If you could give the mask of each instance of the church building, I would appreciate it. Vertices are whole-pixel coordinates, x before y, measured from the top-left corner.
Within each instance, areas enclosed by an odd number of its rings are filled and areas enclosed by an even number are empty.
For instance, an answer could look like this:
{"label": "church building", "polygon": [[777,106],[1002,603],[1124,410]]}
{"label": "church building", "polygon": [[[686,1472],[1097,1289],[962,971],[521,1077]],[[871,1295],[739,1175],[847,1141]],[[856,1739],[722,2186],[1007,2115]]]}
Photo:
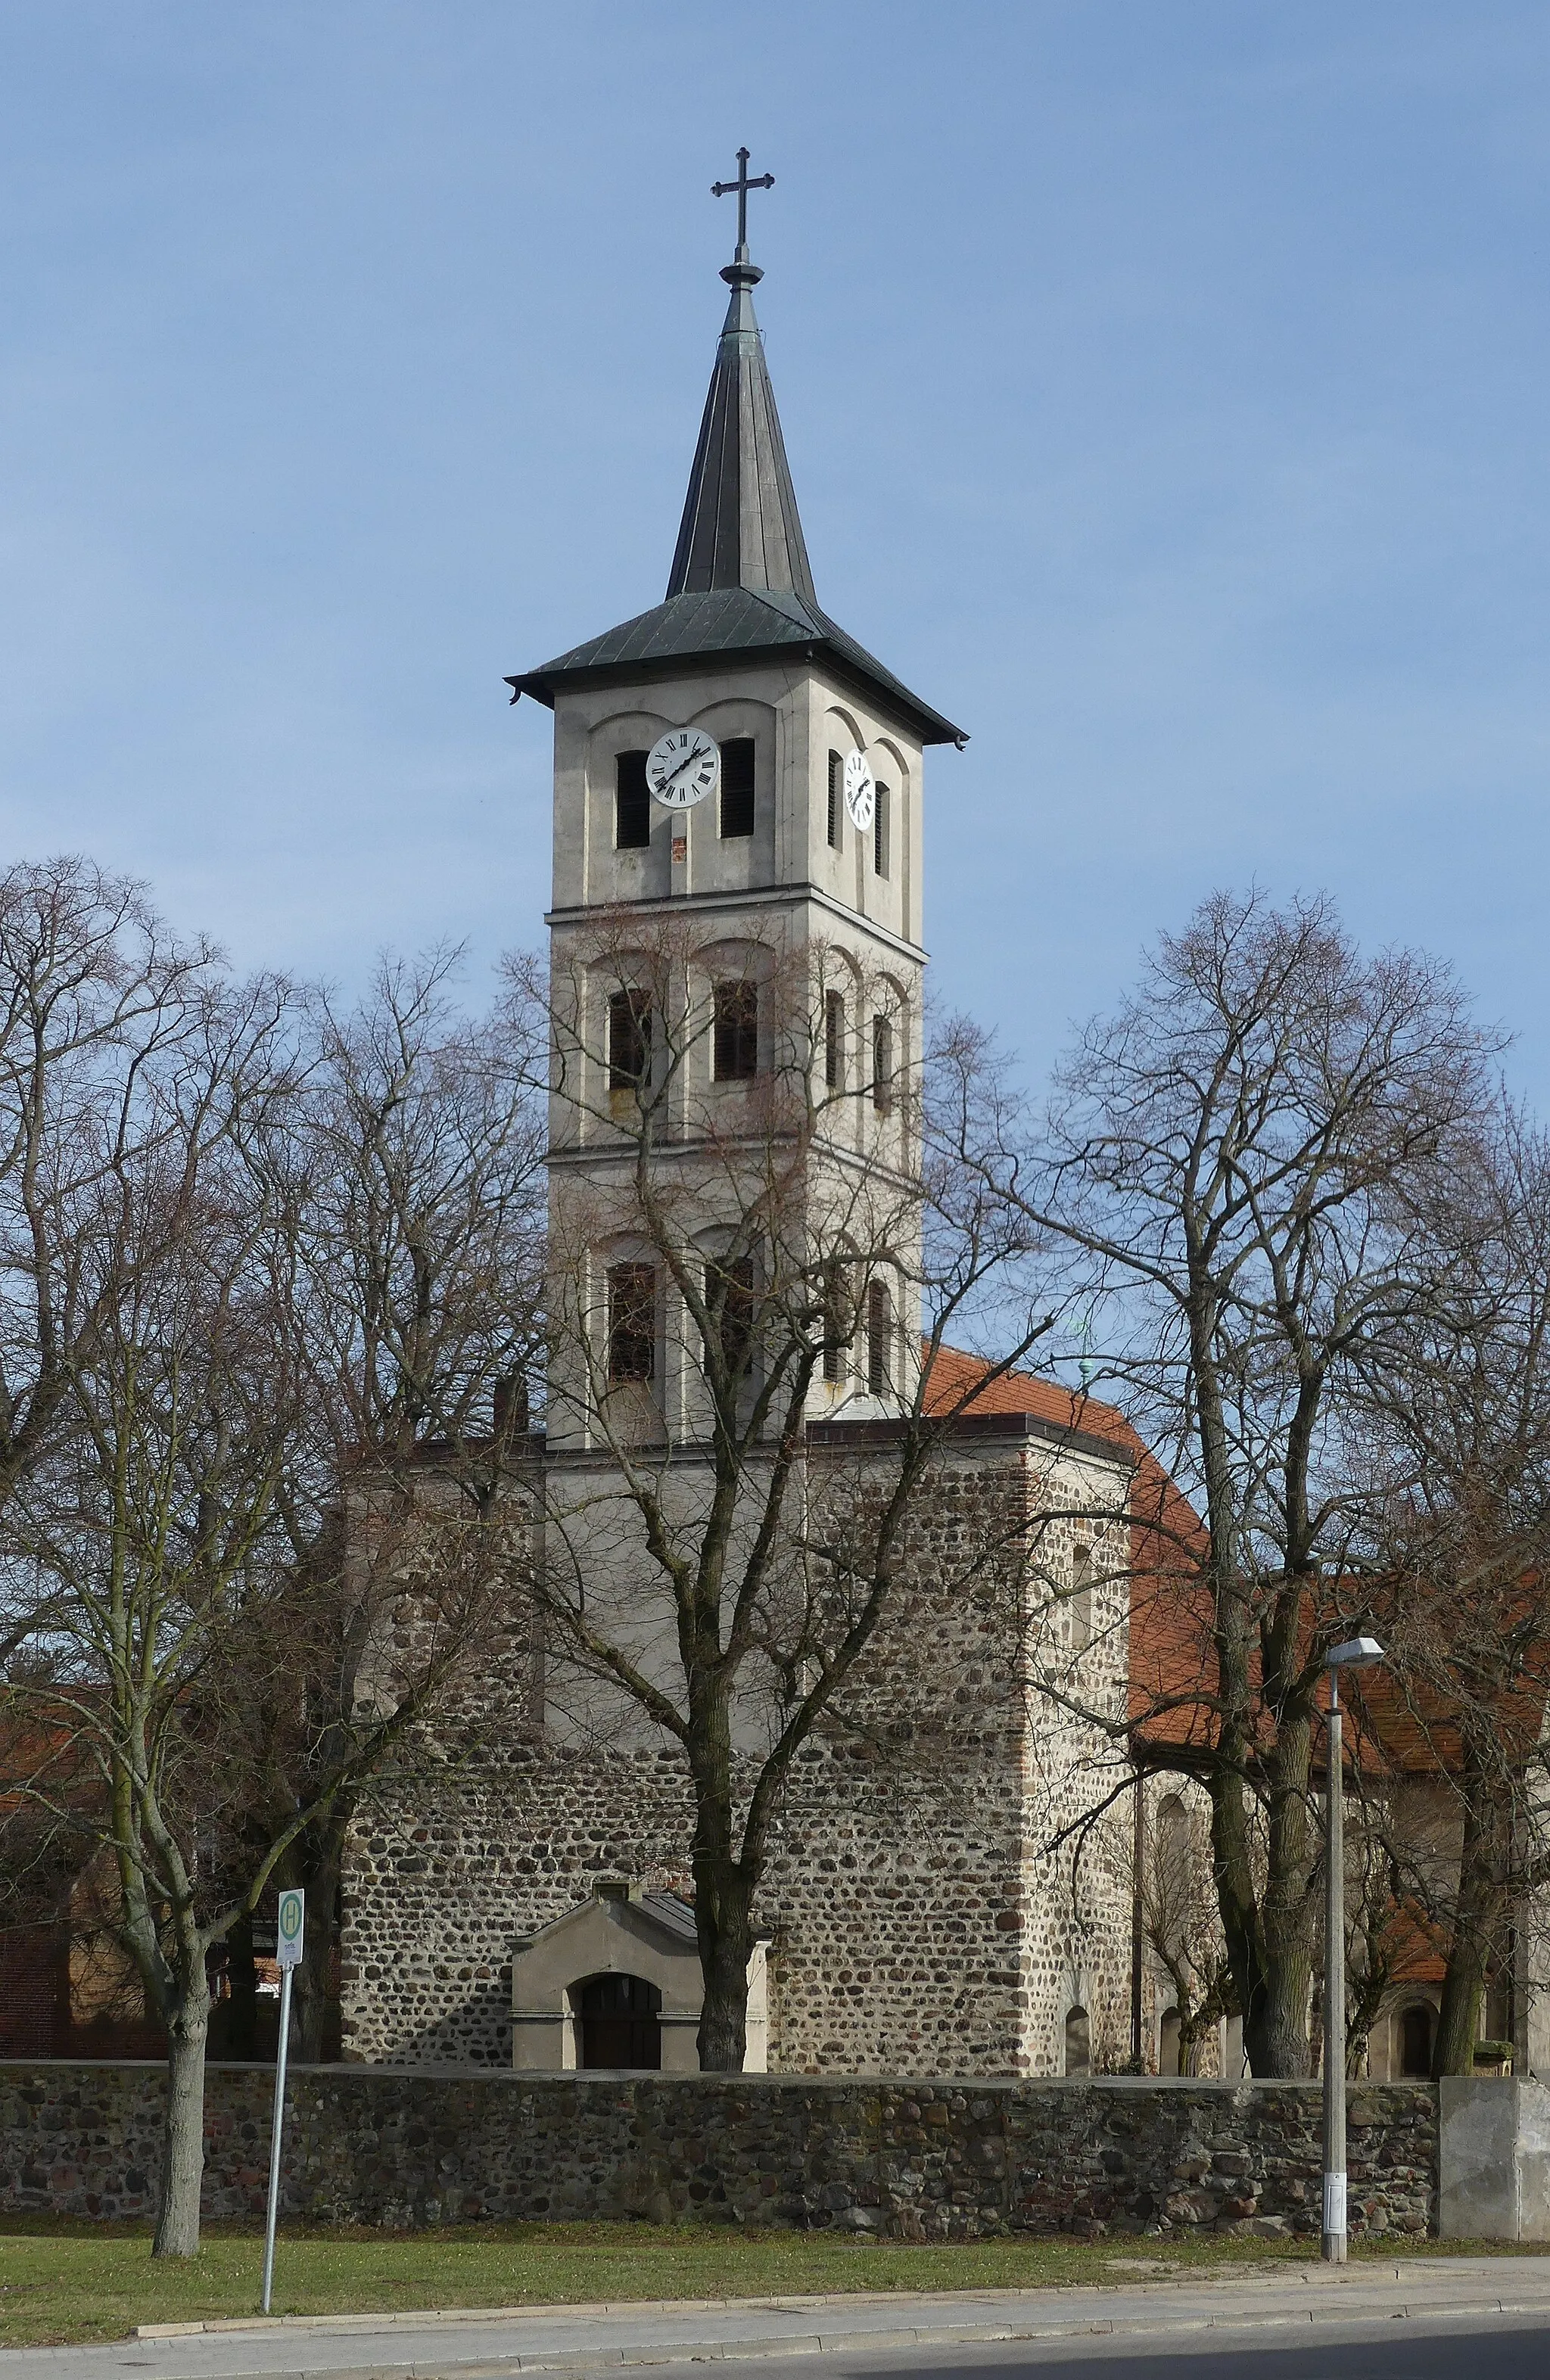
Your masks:
{"label": "church building", "polygon": [[[641,1183],[680,1215],[727,1296],[775,1312],[786,1239],[833,1247],[864,1273],[846,1347],[827,1347],[805,1397],[807,1462],[871,1464],[921,1388],[920,1181],[908,1087],[919,1069],[923,966],[925,755],[965,736],[820,608],[753,302],[744,154],[729,295],[664,601],[509,682],[554,712],[554,878],[549,926],[555,1010],[550,1211],[557,1330],[541,1429],[529,1439],[530,1559],[566,1573],[653,1660],[632,1482],[647,1472],[676,1512],[694,1507],[709,1472],[703,1365],[677,1281],[640,1230]],[[952,1594],[942,1548],[985,1512],[1067,1512],[1040,1534],[1058,1658],[1082,1665],[1082,1694],[1122,1712],[1128,1654],[1124,1579],[1135,1445],[1117,1415],[1016,1373],[956,1422],[931,1504],[945,1532],[873,1647],[866,1694],[889,1706],[886,1726],[836,1720],[807,1742],[773,1835],[749,1972],[748,2066],[787,2071],[1047,2073],[1125,2065],[1134,2049],[1132,1894],[1105,1833],[1077,1862],[1051,1840],[1114,1780],[1113,1743],[1031,1694],[1019,1617]],[[693,2068],[702,1989],[690,1884],[691,1815],[681,1749],[625,1706],[586,1708],[538,1653],[447,1730],[442,1783],[376,1795],[358,1826],[343,1891],[344,2054],[367,2060],[488,2060],[539,2070],[581,2066]],[[825,1107],[772,1222],[765,1176],[784,1085],[819,1083]],[[744,1229],[750,1170],[760,1176],[759,1253]],[[956,1359],[939,1350],[931,1394],[948,1394]]]}

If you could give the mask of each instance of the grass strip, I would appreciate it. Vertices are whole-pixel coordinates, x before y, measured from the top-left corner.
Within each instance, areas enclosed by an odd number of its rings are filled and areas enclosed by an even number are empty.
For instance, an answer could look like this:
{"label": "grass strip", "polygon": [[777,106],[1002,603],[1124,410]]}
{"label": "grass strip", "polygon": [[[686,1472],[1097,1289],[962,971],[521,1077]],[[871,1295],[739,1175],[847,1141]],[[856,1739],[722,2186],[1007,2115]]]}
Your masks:
{"label": "grass strip", "polygon": [[[348,2227],[283,2228],[276,2259],[275,2313],[312,2314],[672,2298],[748,2298],[772,2295],[1131,2284],[1141,2280],[1313,2260],[1318,2243],[1172,2235],[1164,2240],[1005,2240],[916,2246],[821,2232],[762,2231],[710,2222],[675,2227],[606,2223],[476,2225],[400,2234]],[[16,2216],[0,2227],[0,2346],[58,2345],[121,2338],[140,2323],[215,2319],[255,2313],[260,2294],[262,2233],[250,2225],[207,2224],[200,2254],[191,2260],[152,2260],[148,2225]],[[1459,2253],[1465,2243],[1385,2240],[1352,2248],[1355,2257]]]}

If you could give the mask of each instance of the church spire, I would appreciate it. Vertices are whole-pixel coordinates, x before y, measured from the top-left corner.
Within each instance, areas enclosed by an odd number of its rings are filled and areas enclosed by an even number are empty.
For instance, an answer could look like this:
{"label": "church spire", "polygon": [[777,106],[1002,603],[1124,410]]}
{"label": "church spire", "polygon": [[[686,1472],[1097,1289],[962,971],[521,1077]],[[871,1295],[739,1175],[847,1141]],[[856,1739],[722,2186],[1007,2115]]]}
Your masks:
{"label": "church spire", "polygon": [[763,274],[750,261],[746,234],[747,194],[750,188],[773,187],[773,176],[749,176],[747,148],[738,150],[738,180],[713,186],[715,196],[735,192],[738,199],[738,237],[735,261],[720,273],[732,290],[698,440],[666,597],[732,588],[792,594],[815,605],[815,592],[751,294]]}

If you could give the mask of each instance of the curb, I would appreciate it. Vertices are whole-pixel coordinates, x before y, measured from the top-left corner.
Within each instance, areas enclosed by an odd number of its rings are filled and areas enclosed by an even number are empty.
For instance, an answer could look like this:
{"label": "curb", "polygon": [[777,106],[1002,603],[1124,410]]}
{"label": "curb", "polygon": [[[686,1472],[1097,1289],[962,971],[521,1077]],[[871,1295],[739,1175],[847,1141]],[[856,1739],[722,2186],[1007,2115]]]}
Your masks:
{"label": "curb", "polygon": [[[1180,2266],[1175,2273],[1159,2274],[1127,2284],[1086,2281],[944,2290],[864,2290],[786,2294],[739,2298],[714,2297],[518,2303],[505,2306],[387,2310],[376,2313],[237,2316],[138,2325],[127,2335],[137,2341],[166,2340],[201,2335],[299,2329],[334,2332],[534,2320],[572,2321],[637,2315],[667,2317],[694,2313],[788,2313],[917,2304],[990,2303],[1023,2304],[1029,2298],[1067,2300],[1083,2295],[1172,2293],[1186,2288],[1234,2289],[1271,2285],[1267,2272],[1217,2273]],[[1417,2265],[1370,2261],[1354,2266],[1290,2265],[1275,2271],[1275,2283],[1321,2289],[1370,2285],[1413,2277]],[[1550,2290],[1550,2259],[1547,2255],[1544,2286]]]}
{"label": "curb", "polygon": [[[687,2362],[723,2362],[980,2343],[1030,2343],[1103,2336],[1152,2338],[1220,2331],[1287,2329],[1323,2323],[1349,2326],[1363,2323],[1538,2316],[1550,2320],[1550,2296],[1535,2300],[1485,2299],[1448,2305],[1414,2304],[1367,2310],[1335,2306],[1194,2315],[1170,2321],[1165,2315],[1039,2324],[970,2324],[806,2333],[749,2341],[690,2340],[638,2349],[580,2349],[456,2363],[458,2380],[503,2380],[514,2373],[583,2373]],[[445,2360],[420,2360],[347,2366],[297,2364],[284,2380],[445,2380]],[[224,2374],[223,2380],[276,2380],[269,2374]]]}
{"label": "curb", "polygon": [[[1226,2282],[1218,2306],[1169,2309],[1180,2284],[1172,2278],[1143,2285],[1153,2303],[1114,2316],[1080,2310],[1080,2300],[1108,2293],[1082,2283],[1047,2294],[1065,2302],[1029,2310],[1024,2319],[878,2325],[836,2322],[832,2317],[866,2308],[898,2307],[898,2292],[875,2292],[746,2300],[625,2301],[578,2305],[451,2309],[373,2314],[258,2316],[140,2326],[131,2336],[143,2345],[212,2335],[344,2334],[433,2326],[466,2335],[444,2353],[344,2365],[296,2362],[284,2380],[500,2380],[516,2374],[580,2374],[693,2362],[730,2362],[837,2353],[861,2354],[957,2345],[1051,2341],[1100,2337],[1158,2338],[1238,2330],[1287,2331],[1306,2326],[1538,2318],[1550,2326],[1550,2279],[1529,2291],[1483,2288],[1473,2275],[1432,2296],[1414,2291],[1415,2269],[1344,2267],[1299,2272],[1300,2302],[1245,2307],[1231,2301],[1251,2277]],[[783,2336],[690,2338],[611,2347],[604,2344],[482,2355],[469,2332],[489,2323],[583,2322],[589,2319],[804,2312],[830,2315],[831,2323]],[[1027,2305],[1028,2291],[910,2292],[917,2301],[942,2305],[1000,2299]],[[278,2380],[274,2372],[249,2375],[228,2367],[221,2380]],[[1384,2285],[1409,2280],[1412,2287],[1398,2300],[1382,2295]]]}

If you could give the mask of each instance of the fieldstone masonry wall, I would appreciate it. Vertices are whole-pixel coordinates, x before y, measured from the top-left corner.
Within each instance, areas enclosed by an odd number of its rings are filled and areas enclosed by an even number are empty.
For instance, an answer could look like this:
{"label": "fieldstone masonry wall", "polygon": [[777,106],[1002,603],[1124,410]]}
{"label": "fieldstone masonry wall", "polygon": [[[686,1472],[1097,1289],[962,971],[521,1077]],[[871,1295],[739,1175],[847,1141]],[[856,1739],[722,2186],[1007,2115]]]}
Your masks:
{"label": "fieldstone masonry wall", "polygon": [[[282,2203],[288,2216],[407,2228],[489,2219],[723,2219],[788,2228],[834,2228],[912,2240],[972,2238],[1004,2233],[1223,2231],[1263,2237],[1318,2228],[1320,2086],[1129,2080],[934,2082],[787,2077],[547,2077],[335,2067],[293,2069]],[[158,2066],[59,2062],[0,2066],[0,2209],[124,2216],[152,2212],[165,2072]],[[1430,2085],[1353,2086],[1349,2108],[1351,2230],[1418,2234],[1434,2227],[1438,2103]],[[259,2217],[266,2186],[272,2079],[262,2068],[215,2067],[208,2072],[206,2214]]]}
{"label": "fieldstone masonry wall", "polygon": [[[914,1585],[897,1594],[839,1713],[801,1749],[775,1828],[755,1920],[771,1934],[769,2064],[781,2072],[1059,2073],[1068,2009],[1087,2010],[1094,2069],[1113,2070],[1129,2059],[1129,1887],[1101,1832],[1080,1846],[1081,1890],[1072,1888],[1073,1851],[1045,1848],[1113,1787],[1109,1742],[1028,1692],[1029,1601],[1042,1591],[1023,1576],[1030,1511],[1118,1507],[1126,1475],[1023,1437],[976,1440],[942,1463],[909,1539]],[[341,1976],[345,2056],[372,2063],[509,2065],[511,1944],[584,1903],[598,1877],[628,1877],[658,1890],[687,1887],[694,1818],[678,1747],[643,1748],[604,1712],[586,1750],[545,1724],[531,1678],[495,1676],[441,1723],[430,1755],[396,1785],[379,1784],[360,1813],[346,1862]],[[1031,1636],[1068,1690],[1122,1711],[1127,1656],[1120,1597],[1084,1653],[1072,1645],[1068,1603],[1041,1614]],[[1037,1542],[1038,1568],[1068,1571],[1073,1524],[1062,1517]]]}

